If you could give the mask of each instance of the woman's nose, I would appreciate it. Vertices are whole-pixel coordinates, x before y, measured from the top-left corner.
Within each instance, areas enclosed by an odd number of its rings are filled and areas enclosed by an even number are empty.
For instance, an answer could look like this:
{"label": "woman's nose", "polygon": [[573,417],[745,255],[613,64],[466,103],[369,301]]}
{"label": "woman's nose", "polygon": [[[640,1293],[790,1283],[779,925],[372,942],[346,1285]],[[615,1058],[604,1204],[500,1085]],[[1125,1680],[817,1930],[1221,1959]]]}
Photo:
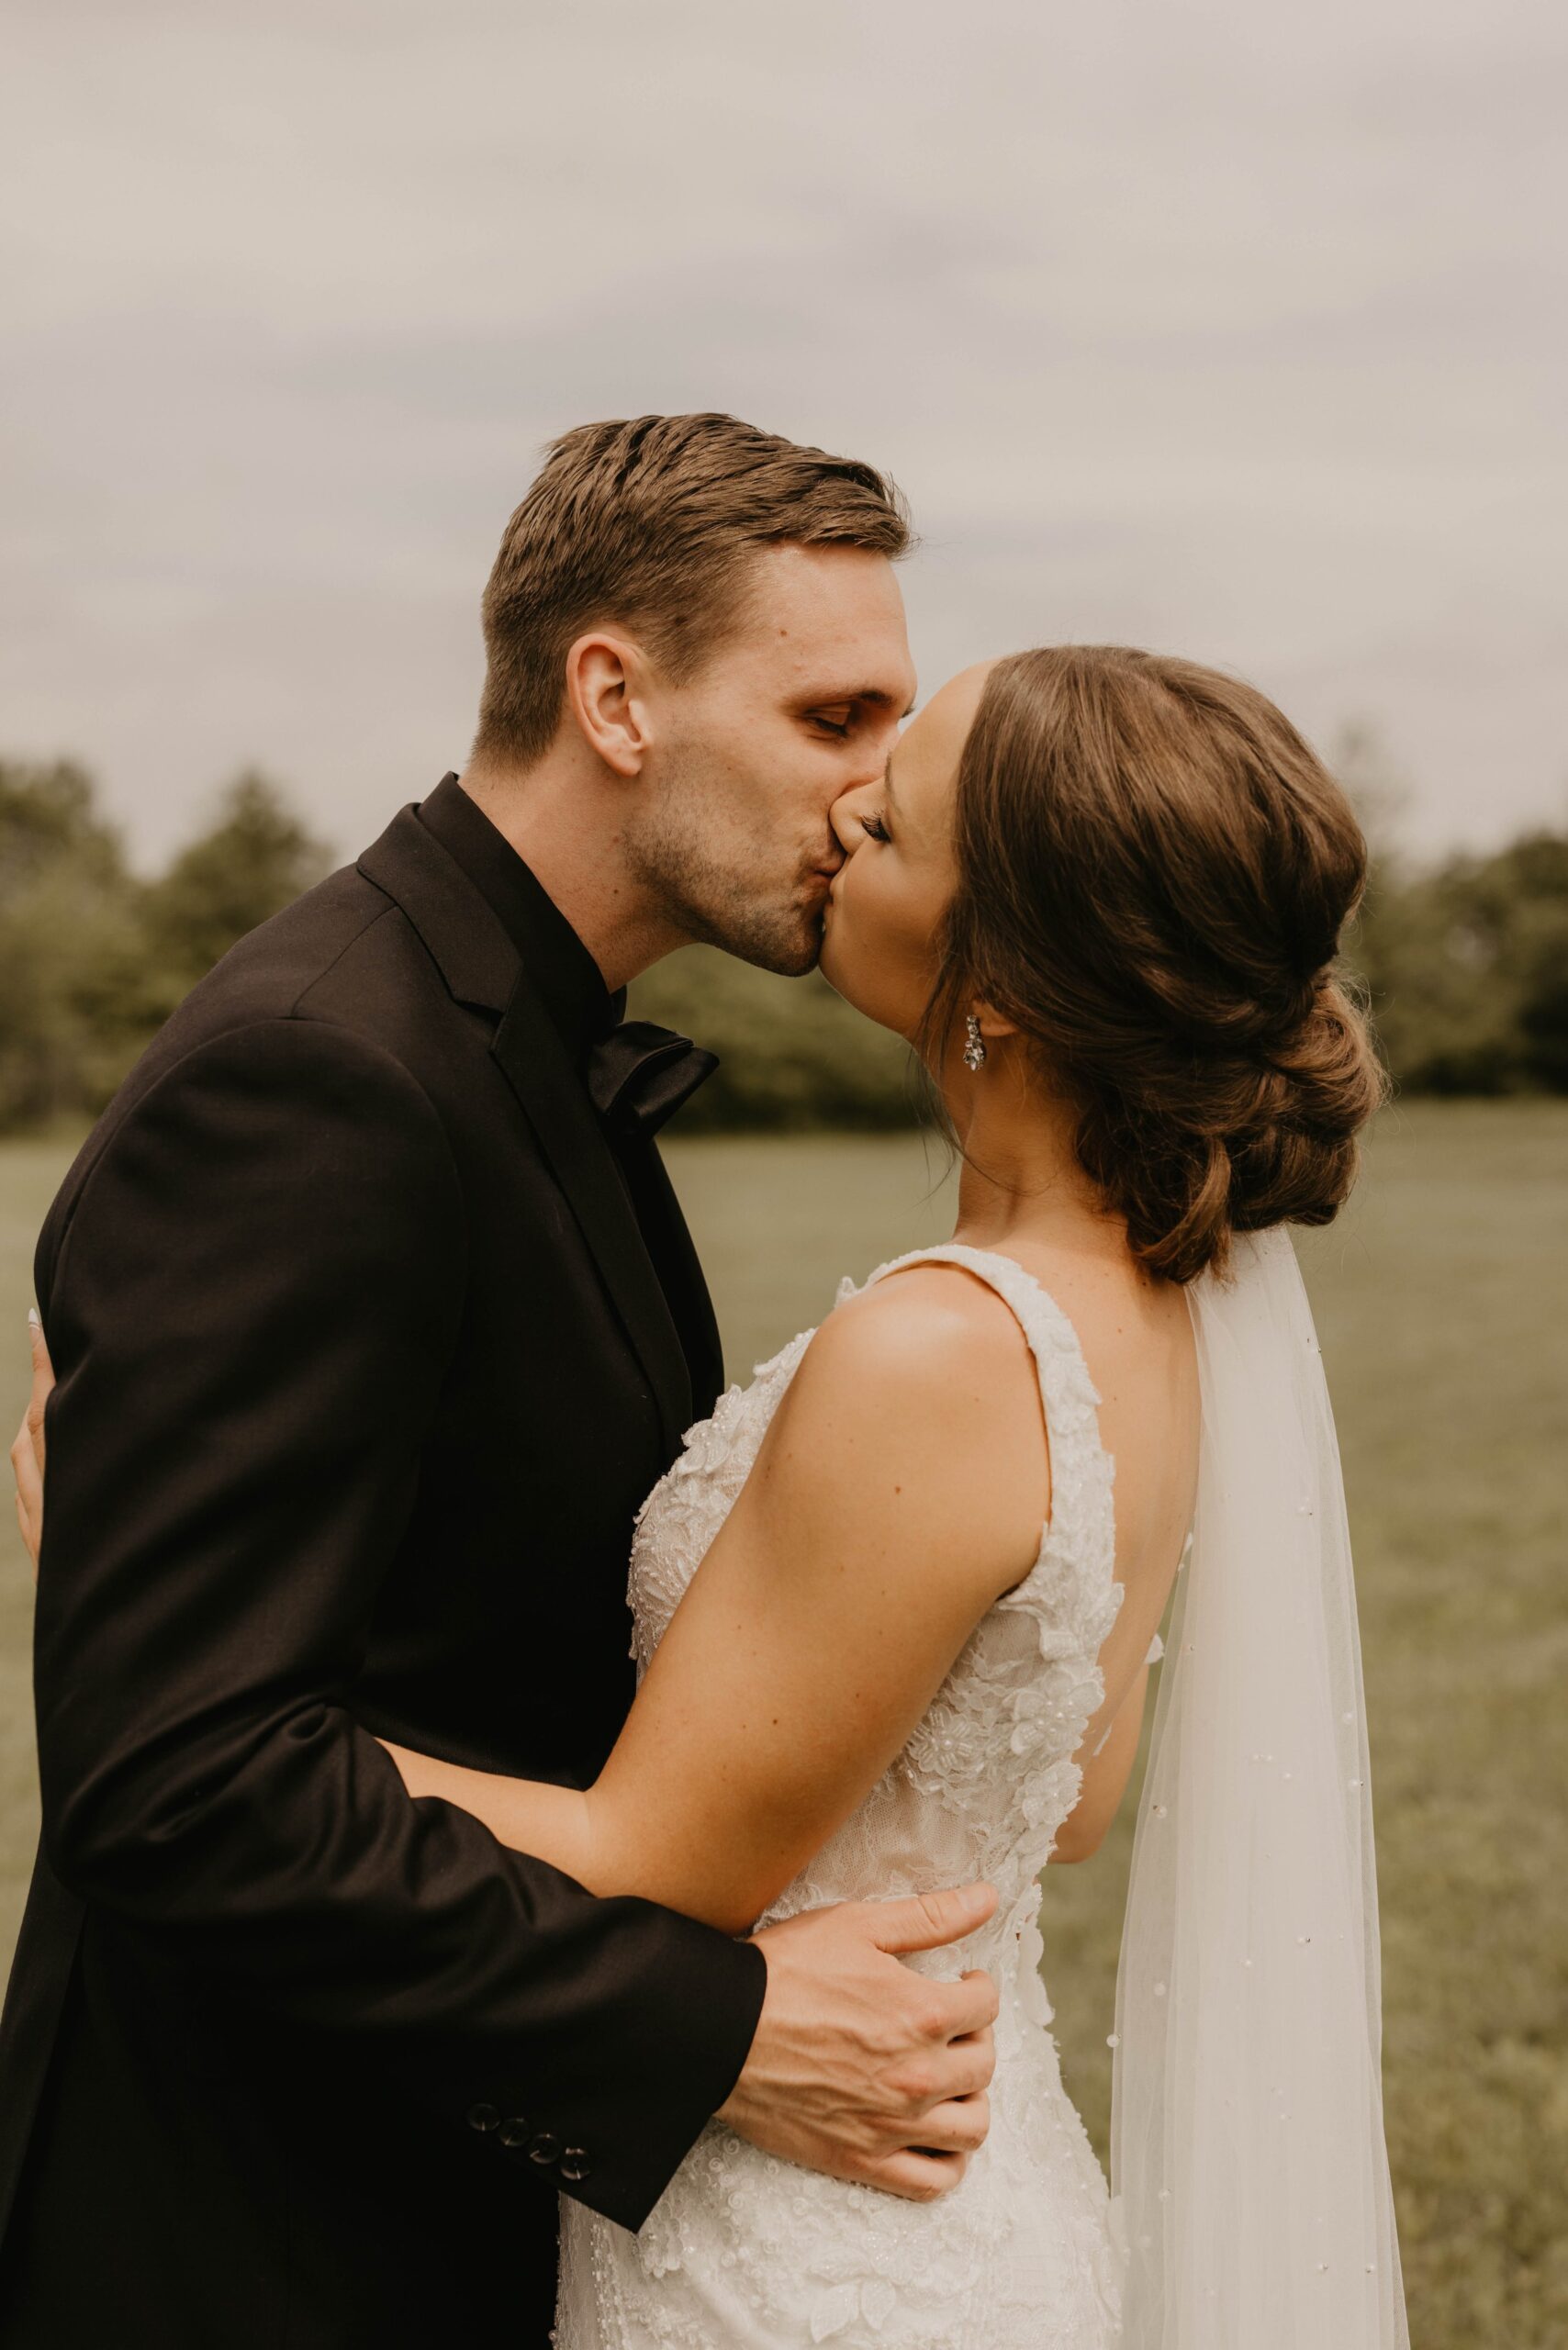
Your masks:
{"label": "woman's nose", "polygon": [[859,807],[866,795],[864,786],[843,793],[832,805],[829,812],[832,828],[846,859],[867,837],[858,818]]}

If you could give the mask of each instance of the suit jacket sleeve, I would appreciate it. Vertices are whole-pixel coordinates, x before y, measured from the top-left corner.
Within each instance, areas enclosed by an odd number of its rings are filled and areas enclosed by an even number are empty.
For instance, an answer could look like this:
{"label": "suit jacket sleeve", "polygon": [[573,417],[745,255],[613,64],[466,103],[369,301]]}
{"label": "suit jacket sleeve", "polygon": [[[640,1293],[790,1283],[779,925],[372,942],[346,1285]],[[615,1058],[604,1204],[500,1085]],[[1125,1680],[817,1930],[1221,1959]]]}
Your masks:
{"label": "suit jacket sleeve", "polygon": [[[411,1503],[420,1448],[459,1327],[465,1281],[462,1200],[442,1126],[421,1089],[389,1055],[323,1023],[277,1018],[201,1045],[145,1092],[110,1138],[41,1259],[46,1325],[60,1379],[48,1415],[49,1497],[38,1611],[37,1694],[46,1848],[58,1876],[84,1900],[138,1921],[257,2007],[345,2042],[441,2130],[513,2117],[585,2157],[586,2177],[560,2182],[622,2224],[638,2225],[743,2065],[763,1995],[761,1955],[648,1903],[594,1899],[550,1866],[505,1852],[473,1818],[443,1803],[410,1801],[393,1765],[347,1709],[362,1639]],[[489,2127],[487,2146],[554,2186],[562,2175]]]}

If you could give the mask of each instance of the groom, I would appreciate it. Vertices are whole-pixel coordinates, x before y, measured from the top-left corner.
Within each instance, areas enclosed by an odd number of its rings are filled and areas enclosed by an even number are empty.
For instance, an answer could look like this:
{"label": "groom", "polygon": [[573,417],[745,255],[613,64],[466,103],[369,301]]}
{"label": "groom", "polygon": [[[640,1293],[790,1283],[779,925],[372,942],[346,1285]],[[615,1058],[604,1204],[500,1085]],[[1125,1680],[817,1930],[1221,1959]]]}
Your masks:
{"label": "groom", "polygon": [[611,1746],[631,1695],[623,1590],[633,1515],[721,1385],[718,1337],[701,1274],[652,1137],[711,1063],[682,1040],[619,1017],[624,982],[693,938],[784,973],[811,968],[836,849],[828,810],[880,768],[914,687],[892,564],[907,542],[897,496],[875,472],[709,414],[583,427],[563,438],[510,525],[484,600],[488,670],[472,764],[398,818],[364,856],[239,946],[174,1015],[120,1091],[69,1173],[39,1240],[36,1289],[58,1372],[35,1658],[44,1833],[0,2034],[0,2337],[10,2350],[426,2349],[474,2340],[542,2350],[553,2309],[556,2190],[636,2228],[712,2113],[778,2154],[884,2186],[908,2177],[908,2148],[933,2145],[962,2054],[948,2042],[989,2026],[990,1986],[924,1982],[889,1954],[956,1941],[986,1913],[980,1893],[812,1914],[741,1944],[643,1901],[597,1900],[444,1803],[412,1803],[377,1737],[493,1771],[585,1784]]}

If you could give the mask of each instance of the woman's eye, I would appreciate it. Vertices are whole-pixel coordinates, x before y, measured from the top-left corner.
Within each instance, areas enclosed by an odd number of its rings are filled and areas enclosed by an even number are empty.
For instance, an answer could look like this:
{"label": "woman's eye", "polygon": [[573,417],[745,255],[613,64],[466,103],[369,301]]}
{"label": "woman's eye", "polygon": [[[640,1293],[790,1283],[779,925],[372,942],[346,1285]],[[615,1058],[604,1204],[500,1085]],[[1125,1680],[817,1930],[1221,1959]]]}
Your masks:
{"label": "woman's eye", "polygon": [[880,816],[867,815],[859,818],[864,831],[870,839],[884,843],[889,841],[890,837]]}

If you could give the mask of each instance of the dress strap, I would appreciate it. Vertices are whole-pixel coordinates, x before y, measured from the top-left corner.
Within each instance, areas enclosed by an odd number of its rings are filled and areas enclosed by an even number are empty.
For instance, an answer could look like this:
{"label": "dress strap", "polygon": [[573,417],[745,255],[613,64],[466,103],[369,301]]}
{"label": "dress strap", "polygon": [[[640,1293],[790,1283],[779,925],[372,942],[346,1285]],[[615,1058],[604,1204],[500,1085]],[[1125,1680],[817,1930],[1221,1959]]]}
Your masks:
{"label": "dress strap", "polygon": [[[1103,1563],[1107,1573],[1114,1572],[1114,1544],[1112,1497],[1114,1461],[1102,1444],[1098,1418],[1099,1394],[1091,1378],[1077,1333],[1066,1313],[1039,1281],[1012,1257],[953,1241],[909,1253],[877,1269],[864,1285],[866,1290],[892,1274],[922,1263],[952,1264],[973,1275],[998,1294],[1014,1315],[1036,1361],[1050,1454],[1052,1514],[1044,1534],[1041,1556],[1070,1550],[1079,1561]],[[857,1294],[847,1282],[841,1295]]]}

